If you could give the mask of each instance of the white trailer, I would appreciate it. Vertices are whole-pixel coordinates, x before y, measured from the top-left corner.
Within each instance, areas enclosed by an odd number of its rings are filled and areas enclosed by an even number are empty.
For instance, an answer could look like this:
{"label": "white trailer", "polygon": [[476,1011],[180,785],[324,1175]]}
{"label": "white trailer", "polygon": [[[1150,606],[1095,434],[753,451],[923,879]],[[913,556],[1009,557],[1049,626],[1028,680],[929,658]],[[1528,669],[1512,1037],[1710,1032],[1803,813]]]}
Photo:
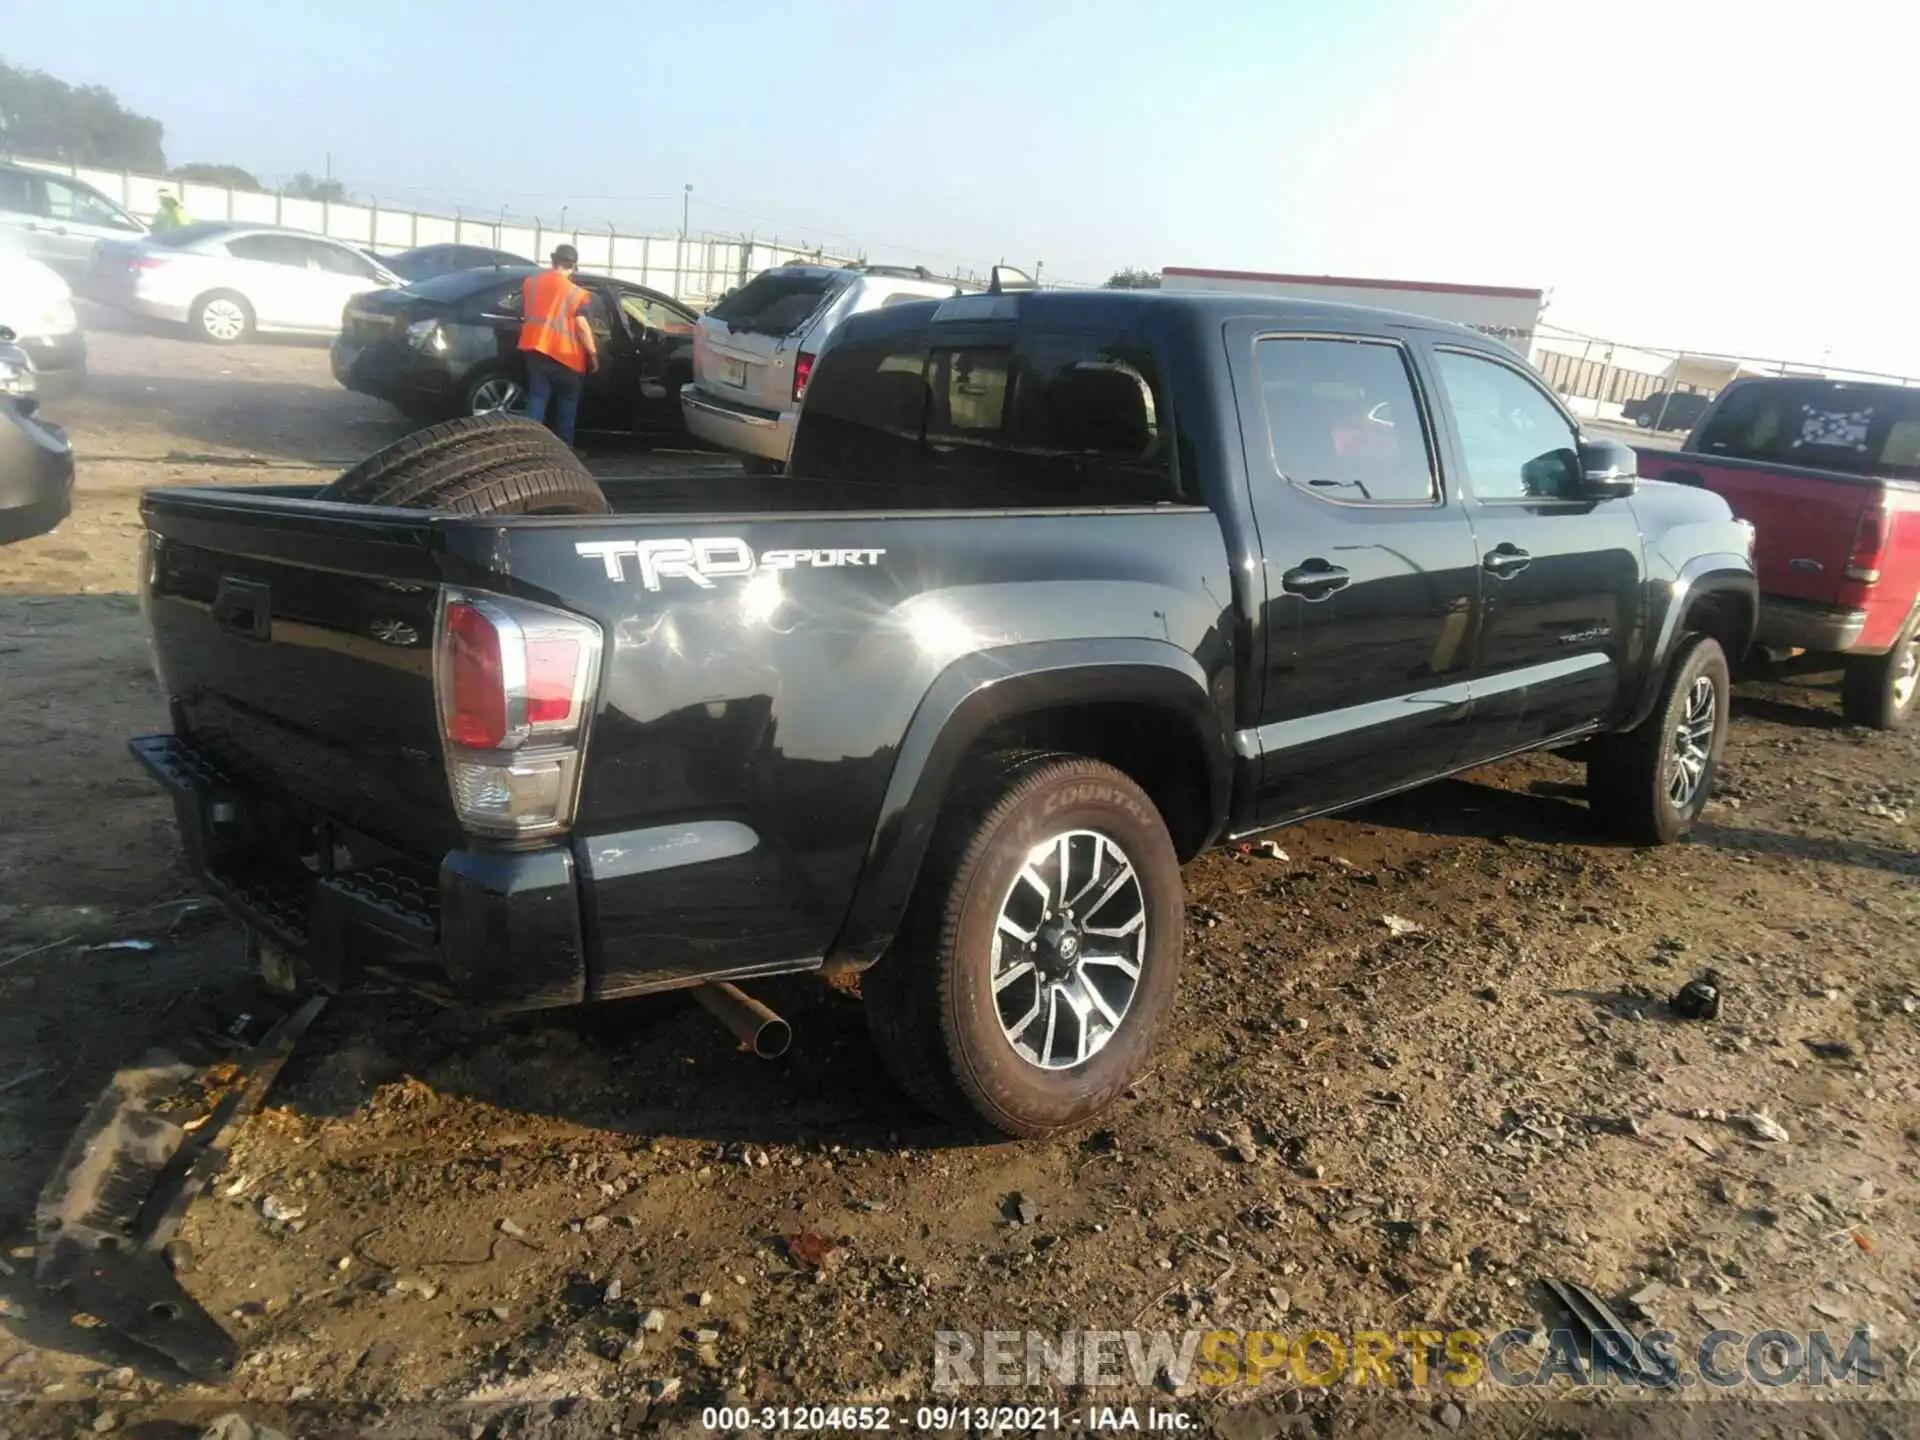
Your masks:
{"label": "white trailer", "polygon": [[1536,289],[1284,274],[1169,266],[1161,271],[1163,289],[1239,292],[1274,295],[1390,309],[1463,324],[1503,341],[1524,357],[1530,357],[1536,327],[1544,306],[1544,292]]}

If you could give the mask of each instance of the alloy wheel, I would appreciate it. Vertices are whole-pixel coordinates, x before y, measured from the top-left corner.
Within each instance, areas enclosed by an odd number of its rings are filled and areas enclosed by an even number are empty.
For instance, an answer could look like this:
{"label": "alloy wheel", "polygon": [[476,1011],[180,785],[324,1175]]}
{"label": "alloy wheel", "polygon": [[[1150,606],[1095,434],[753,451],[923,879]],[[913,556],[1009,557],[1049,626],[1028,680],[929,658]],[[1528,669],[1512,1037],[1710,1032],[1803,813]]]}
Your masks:
{"label": "alloy wheel", "polygon": [[495,376],[483,381],[472,393],[470,408],[471,414],[510,413],[519,410],[523,396],[523,388],[519,383],[505,376]]}
{"label": "alloy wheel", "polygon": [[1701,675],[1689,687],[1682,716],[1674,730],[1672,753],[1667,772],[1667,795],[1674,808],[1684,810],[1696,798],[1705,777],[1717,720],[1718,698],[1711,676]]}
{"label": "alloy wheel", "polygon": [[1896,710],[1905,711],[1913,701],[1917,687],[1920,683],[1920,635],[1907,643],[1900,658],[1898,668],[1892,682],[1891,696]]}
{"label": "alloy wheel", "polygon": [[1083,1064],[1114,1038],[1134,1001],[1145,960],[1147,935],[1145,894],[1131,858],[1110,838],[1094,831],[1072,830],[1034,845],[1001,903],[991,950],[991,984],[1000,1027],[1011,1048],[1028,1063],[1044,1070],[1065,1070]]}

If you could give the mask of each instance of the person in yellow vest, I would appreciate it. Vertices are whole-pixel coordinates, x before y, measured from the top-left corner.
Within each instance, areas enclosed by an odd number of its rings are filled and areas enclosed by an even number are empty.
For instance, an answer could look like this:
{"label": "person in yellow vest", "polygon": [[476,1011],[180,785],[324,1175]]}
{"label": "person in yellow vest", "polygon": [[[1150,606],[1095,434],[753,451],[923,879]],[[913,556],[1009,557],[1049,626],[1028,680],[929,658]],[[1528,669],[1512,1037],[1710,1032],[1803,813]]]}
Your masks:
{"label": "person in yellow vest", "polygon": [[187,215],[180,201],[169,191],[161,191],[159,198],[159,205],[150,223],[150,229],[156,233],[178,229],[189,223]]}
{"label": "person in yellow vest", "polygon": [[598,368],[597,344],[587,316],[591,295],[571,279],[579,261],[575,247],[562,243],[552,253],[550,270],[523,281],[523,319],[518,347],[523,354],[528,374],[527,417],[545,425],[550,402],[555,413],[550,427],[564,443],[572,445],[580,396],[586,374]]}

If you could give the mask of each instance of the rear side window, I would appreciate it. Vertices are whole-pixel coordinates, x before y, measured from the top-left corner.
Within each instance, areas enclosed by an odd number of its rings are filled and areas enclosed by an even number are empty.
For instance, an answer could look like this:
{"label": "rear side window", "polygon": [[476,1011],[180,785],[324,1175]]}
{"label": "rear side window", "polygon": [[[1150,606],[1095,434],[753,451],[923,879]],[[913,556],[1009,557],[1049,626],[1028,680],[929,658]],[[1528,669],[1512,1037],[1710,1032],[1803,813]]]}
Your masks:
{"label": "rear side window", "polygon": [[1901,479],[1920,479],[1920,392],[1824,381],[1741,383],[1728,391],[1695,438],[1692,448],[1698,453]]}
{"label": "rear side window", "polygon": [[306,269],[308,258],[305,245],[296,237],[276,235],[257,234],[238,237],[228,242],[227,249],[230,254],[238,258]]}
{"label": "rear side window", "polygon": [[836,344],[811,383],[792,460],[795,474],[948,488],[969,494],[1001,491],[1006,505],[1091,505],[1164,502],[1178,499],[1166,430],[1164,392],[1149,352],[1087,335],[1030,333],[1007,345],[938,345],[924,337]]}
{"label": "rear side window", "polygon": [[1276,472],[1290,484],[1323,499],[1353,503],[1431,503],[1436,493],[1430,451],[1404,352],[1397,344],[1356,340],[1280,337],[1257,341],[1256,358],[1271,455]]}
{"label": "rear side window", "polygon": [[0,169],[0,210],[24,214],[42,214],[42,187],[38,179],[18,171]]}
{"label": "rear side window", "polygon": [[733,331],[781,336],[791,335],[812,315],[835,284],[831,276],[763,272],[711,310],[711,317],[728,325]]}

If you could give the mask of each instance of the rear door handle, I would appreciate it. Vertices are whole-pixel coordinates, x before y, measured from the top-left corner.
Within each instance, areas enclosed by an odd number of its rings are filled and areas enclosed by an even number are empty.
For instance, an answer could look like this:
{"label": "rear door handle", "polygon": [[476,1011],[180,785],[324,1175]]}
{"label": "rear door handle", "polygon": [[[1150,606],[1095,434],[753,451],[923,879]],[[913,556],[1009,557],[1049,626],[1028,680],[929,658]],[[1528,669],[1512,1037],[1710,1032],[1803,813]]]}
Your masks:
{"label": "rear door handle", "polygon": [[1348,571],[1316,557],[1284,572],[1281,578],[1282,588],[1288,592],[1302,596],[1310,601],[1327,598],[1350,583],[1351,577]]}
{"label": "rear door handle", "polygon": [[1483,557],[1483,568],[1496,577],[1505,578],[1520,572],[1530,564],[1531,558],[1529,553],[1510,543],[1502,543]]}

